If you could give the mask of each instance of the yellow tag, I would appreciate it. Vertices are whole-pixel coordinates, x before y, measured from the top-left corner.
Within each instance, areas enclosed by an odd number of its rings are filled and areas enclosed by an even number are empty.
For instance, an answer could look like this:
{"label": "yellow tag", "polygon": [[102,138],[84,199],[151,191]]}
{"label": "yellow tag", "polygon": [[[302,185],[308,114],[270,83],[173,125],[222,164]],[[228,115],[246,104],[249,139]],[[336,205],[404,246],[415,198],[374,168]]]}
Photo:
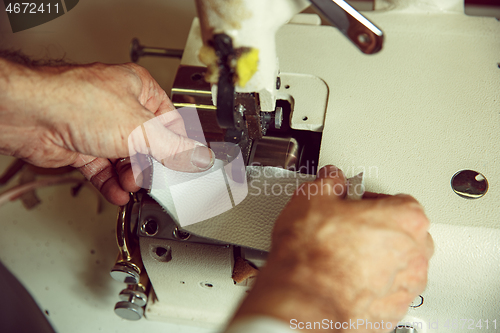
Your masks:
{"label": "yellow tag", "polygon": [[236,71],[238,78],[238,82],[237,82],[239,86],[244,87],[247,83],[253,76],[256,72],[258,68],[259,54],[259,50],[253,48],[248,51],[242,54],[237,61]]}

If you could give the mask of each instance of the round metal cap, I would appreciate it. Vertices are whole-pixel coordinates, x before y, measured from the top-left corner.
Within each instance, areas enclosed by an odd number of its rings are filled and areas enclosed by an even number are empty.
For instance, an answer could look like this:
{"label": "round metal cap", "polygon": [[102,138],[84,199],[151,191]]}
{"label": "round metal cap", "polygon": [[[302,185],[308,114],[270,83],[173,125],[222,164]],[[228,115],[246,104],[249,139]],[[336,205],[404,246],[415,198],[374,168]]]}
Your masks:
{"label": "round metal cap", "polygon": [[135,304],[126,301],[122,301],[117,303],[116,304],[114,310],[115,313],[120,317],[124,319],[134,321],[138,320],[142,318],[144,312],[143,308]]}
{"label": "round metal cap", "polygon": [[112,269],[110,273],[111,277],[115,280],[119,282],[130,284],[137,284],[139,283],[139,279],[140,277],[138,272],[134,269],[128,266],[124,265],[115,265]]}

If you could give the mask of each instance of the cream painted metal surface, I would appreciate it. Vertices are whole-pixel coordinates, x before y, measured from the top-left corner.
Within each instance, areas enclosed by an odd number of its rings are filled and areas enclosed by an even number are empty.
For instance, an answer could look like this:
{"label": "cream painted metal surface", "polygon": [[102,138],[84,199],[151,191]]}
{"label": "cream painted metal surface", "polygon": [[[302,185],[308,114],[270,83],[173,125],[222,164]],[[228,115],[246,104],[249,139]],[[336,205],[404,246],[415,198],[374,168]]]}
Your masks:
{"label": "cream painted metal surface", "polygon": [[[246,294],[249,288],[245,286],[235,285],[231,278],[234,261],[233,247],[217,246],[141,237],[140,240],[141,252],[148,275],[159,299],[148,304],[146,314],[148,319],[218,328],[222,329],[229,320]],[[156,260],[154,252],[157,247],[168,248],[171,252],[171,259],[167,261]]]}

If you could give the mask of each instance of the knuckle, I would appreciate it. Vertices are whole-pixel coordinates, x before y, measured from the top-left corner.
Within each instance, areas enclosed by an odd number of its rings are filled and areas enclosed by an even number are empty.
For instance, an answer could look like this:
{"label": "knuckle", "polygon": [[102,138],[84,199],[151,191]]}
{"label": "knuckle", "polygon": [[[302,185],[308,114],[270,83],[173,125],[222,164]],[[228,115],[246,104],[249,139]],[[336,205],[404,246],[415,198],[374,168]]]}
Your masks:
{"label": "knuckle", "polygon": [[405,222],[405,224],[417,232],[426,232],[430,226],[430,222],[425,213],[423,208],[416,200],[412,198],[413,200],[406,201],[397,205],[402,214],[401,215]]}
{"label": "knuckle", "polygon": [[395,199],[397,199],[397,201],[403,204],[403,203],[407,203],[409,204],[411,203],[416,204],[418,205],[419,203],[412,195],[406,194],[401,193],[394,196]]}
{"label": "knuckle", "polygon": [[420,205],[418,206],[414,206],[408,210],[411,215],[412,220],[413,218],[413,223],[415,227],[418,231],[425,232],[429,229],[430,225],[430,221],[429,220],[425,214],[422,207]]}

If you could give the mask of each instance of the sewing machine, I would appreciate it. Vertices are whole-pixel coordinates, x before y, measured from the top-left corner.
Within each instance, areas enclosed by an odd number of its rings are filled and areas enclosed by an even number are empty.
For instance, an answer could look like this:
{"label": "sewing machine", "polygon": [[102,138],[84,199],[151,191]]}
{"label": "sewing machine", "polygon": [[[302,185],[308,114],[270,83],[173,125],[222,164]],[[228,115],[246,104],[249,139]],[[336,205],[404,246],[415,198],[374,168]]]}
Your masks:
{"label": "sewing machine", "polygon": [[[497,277],[499,272],[499,173],[500,131],[498,83],[500,78],[498,59],[500,25],[494,18],[465,17],[460,1],[445,0],[423,3],[416,1],[375,1],[375,11],[368,14],[376,26],[345,4],[338,6],[329,1],[313,1],[314,6],[339,28],[322,25],[320,17],[314,14],[297,14],[309,4],[305,1],[265,1],[246,0],[241,2],[197,1],[198,19],[194,20],[183,52],[162,52],[182,58],[170,96],[176,108],[196,107],[207,142],[226,142],[238,147],[245,165],[271,166],[297,170],[314,175],[320,165],[336,164],[350,177],[364,170],[368,190],[393,194],[401,192],[412,194],[423,204],[433,225],[431,231],[436,243],[436,256],[432,259],[427,290],[413,302],[399,332],[444,332],[456,330],[461,319],[477,321],[498,319],[500,287]],[[118,217],[117,236],[120,253],[110,275],[127,286],[121,293],[114,312],[130,321],[142,318],[222,328],[252,285],[256,272],[265,262],[270,233],[261,235],[262,244],[240,242],[238,220],[233,223],[239,238],[230,230],[197,225],[181,228],[163,208],[145,192],[140,192],[127,207],[121,207]],[[230,148],[217,157],[230,162],[235,156]],[[132,54],[148,49],[134,41]],[[463,287],[472,282],[471,288],[453,288],[452,280]],[[250,272],[241,276],[236,273],[241,270]],[[264,212],[277,207],[263,207]]]}

